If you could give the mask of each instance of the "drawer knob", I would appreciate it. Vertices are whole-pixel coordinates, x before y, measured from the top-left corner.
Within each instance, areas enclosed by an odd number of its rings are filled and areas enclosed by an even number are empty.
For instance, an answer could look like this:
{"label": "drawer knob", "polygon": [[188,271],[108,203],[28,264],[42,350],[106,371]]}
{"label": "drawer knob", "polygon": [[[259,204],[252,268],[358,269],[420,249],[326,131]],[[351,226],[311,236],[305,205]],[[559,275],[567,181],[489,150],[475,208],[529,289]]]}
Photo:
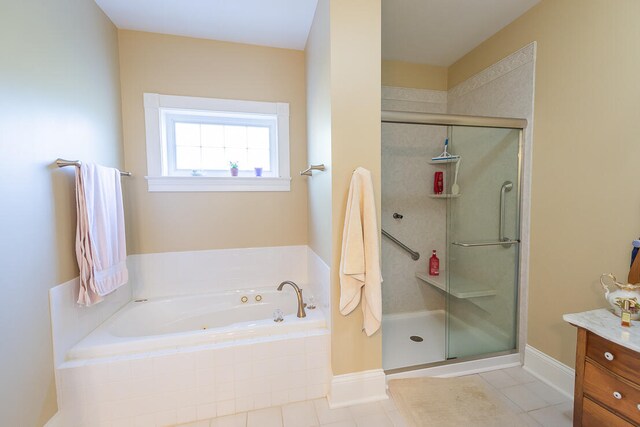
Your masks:
{"label": "drawer knob", "polygon": [[638,404],[637,407],[638,410],[640,410],[640,404]]}
{"label": "drawer knob", "polygon": [[610,361],[614,360],[614,356],[613,354],[609,352],[605,352],[604,355],[605,358],[609,361]]}
{"label": "drawer knob", "polygon": [[618,391],[614,391],[613,394],[614,398],[619,400],[622,399],[622,394],[619,392]]}

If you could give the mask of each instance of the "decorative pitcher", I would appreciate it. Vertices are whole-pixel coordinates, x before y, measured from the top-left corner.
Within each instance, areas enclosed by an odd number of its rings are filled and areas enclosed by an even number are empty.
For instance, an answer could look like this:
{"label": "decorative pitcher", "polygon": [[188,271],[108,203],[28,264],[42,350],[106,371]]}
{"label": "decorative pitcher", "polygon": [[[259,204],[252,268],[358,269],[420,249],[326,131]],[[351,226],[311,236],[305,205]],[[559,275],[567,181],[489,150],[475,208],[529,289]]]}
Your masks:
{"label": "decorative pitcher", "polygon": [[[621,316],[621,309],[624,305],[625,300],[630,302],[626,305],[630,307],[631,319],[636,320],[640,319],[640,313],[638,310],[638,306],[640,303],[640,284],[623,284],[617,281],[616,277],[612,274],[602,274],[600,277],[600,282],[605,290],[605,298],[612,307],[617,316]],[[609,279],[609,285],[614,284],[618,287],[613,292],[605,282],[606,277]]]}

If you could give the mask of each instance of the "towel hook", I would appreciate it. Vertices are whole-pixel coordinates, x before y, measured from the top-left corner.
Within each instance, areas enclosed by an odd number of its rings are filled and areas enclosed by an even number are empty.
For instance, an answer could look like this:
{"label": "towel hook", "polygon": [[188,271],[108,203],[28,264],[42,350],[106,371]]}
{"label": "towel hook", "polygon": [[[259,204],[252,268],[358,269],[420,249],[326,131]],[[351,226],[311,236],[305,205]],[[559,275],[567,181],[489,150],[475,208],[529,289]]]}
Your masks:
{"label": "towel hook", "polygon": [[300,175],[311,176],[312,176],[312,171],[315,170],[321,171],[325,171],[325,167],[324,164],[319,164],[321,165],[310,165],[306,170],[302,171],[300,171]]}

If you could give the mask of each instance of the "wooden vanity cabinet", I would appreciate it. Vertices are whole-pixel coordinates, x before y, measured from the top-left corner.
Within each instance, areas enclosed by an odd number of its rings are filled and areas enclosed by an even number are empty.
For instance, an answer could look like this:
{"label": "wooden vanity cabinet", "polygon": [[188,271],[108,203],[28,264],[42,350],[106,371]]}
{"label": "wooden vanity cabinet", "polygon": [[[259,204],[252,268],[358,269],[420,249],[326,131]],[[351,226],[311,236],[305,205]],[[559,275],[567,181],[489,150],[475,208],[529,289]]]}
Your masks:
{"label": "wooden vanity cabinet", "polygon": [[579,326],[577,342],[573,426],[595,427],[640,426],[640,353],[614,343]]}

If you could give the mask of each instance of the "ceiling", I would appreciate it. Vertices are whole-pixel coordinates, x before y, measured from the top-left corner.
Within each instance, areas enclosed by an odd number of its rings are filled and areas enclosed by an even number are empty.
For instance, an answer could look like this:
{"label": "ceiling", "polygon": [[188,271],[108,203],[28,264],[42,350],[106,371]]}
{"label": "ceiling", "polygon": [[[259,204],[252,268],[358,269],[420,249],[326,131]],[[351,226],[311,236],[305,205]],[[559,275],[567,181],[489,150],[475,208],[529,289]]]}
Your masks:
{"label": "ceiling", "polygon": [[302,50],[304,49],[318,0],[94,0],[118,28],[243,43]]}
{"label": "ceiling", "polygon": [[[95,0],[118,28],[293,49],[304,50],[318,0]],[[382,58],[389,60],[398,60],[444,66],[448,66],[539,2],[541,0],[382,0]]]}
{"label": "ceiling", "polygon": [[510,23],[541,0],[382,0],[382,58],[388,60],[397,60],[443,66],[449,66],[492,35]]}

